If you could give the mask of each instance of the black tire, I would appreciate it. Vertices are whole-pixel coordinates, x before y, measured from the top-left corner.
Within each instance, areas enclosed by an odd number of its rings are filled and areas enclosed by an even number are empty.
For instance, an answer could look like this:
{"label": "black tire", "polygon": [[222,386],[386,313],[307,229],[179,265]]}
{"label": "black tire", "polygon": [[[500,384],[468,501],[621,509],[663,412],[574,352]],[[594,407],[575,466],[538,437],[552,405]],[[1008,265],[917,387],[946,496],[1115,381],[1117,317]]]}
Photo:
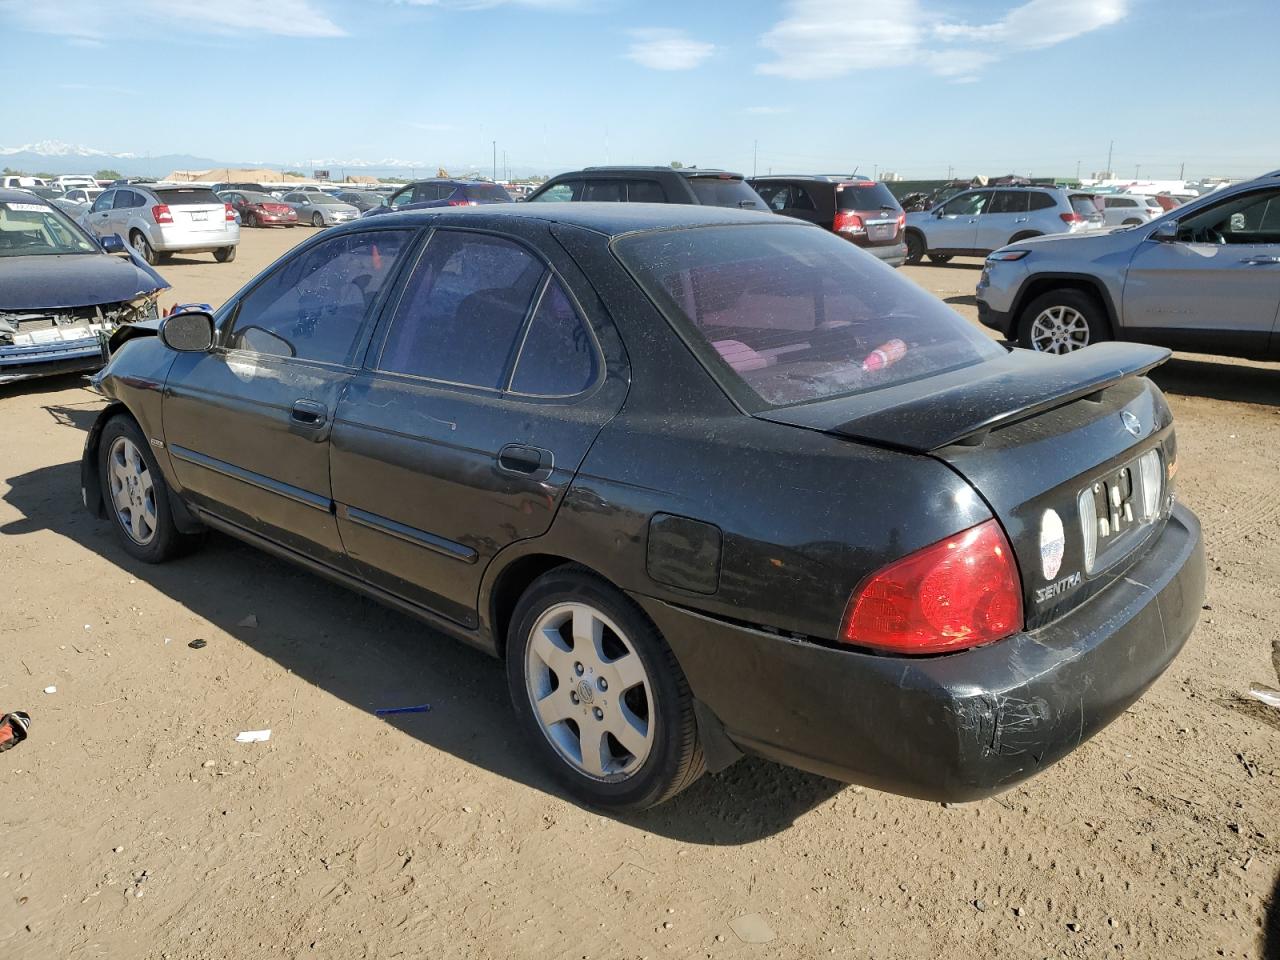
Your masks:
{"label": "black tire", "polygon": [[[1018,343],[1022,347],[1043,352],[1063,353],[1078,349],[1086,345],[1113,339],[1111,328],[1104,308],[1096,296],[1086,291],[1075,288],[1061,288],[1039,295],[1025,307],[1020,315],[1018,327]],[[1081,343],[1063,343],[1064,349],[1044,349],[1044,338],[1037,335],[1035,328],[1036,320],[1048,311],[1060,308],[1077,313],[1087,329],[1087,339]]]}
{"label": "black tire", "polygon": [[[114,417],[105,424],[99,440],[99,477],[105,509],[124,549],[133,557],[146,563],[160,563],[186,552],[199,544],[203,538],[198,534],[184,534],[177,529],[172,516],[166,482],[150,449],[150,445],[137,424],[131,417],[123,414]],[[143,543],[129,531],[121,509],[117,508],[113,497],[112,460],[117,451],[117,440],[132,444],[150,476],[151,502],[154,514],[153,535]]]}
{"label": "black tire", "polygon": [[143,258],[150,265],[156,265],[160,262],[161,258],[154,249],[141,231],[135,230],[130,234],[130,244]]}
{"label": "black tire", "polygon": [[234,261],[236,257],[237,247],[234,246],[220,248],[214,251],[215,260],[220,263],[229,263]]}
{"label": "black tire", "polygon": [[1122,225],[1127,226],[1131,226],[1140,225],[1144,222],[1142,220],[1134,218],[1123,220]]}
{"label": "black tire", "polygon": [[936,265],[944,265],[953,259],[953,255],[929,254],[928,258],[930,262]]}
{"label": "black tire", "polygon": [[926,247],[923,235],[915,231],[908,231],[906,235],[906,258],[905,263],[909,265],[914,265],[919,264],[926,252]]}
{"label": "black tire", "polygon": [[[515,714],[545,765],[570,794],[589,805],[618,812],[642,810],[667,801],[696,781],[706,770],[690,694],[684,674],[661,634],[637,605],[602,578],[577,565],[565,565],[546,573],[531,584],[517,604],[510,622],[506,652],[507,678]],[[617,626],[625,638],[620,648],[629,645],[643,668],[648,690],[637,686],[625,692],[625,696],[637,691],[644,699],[647,723],[653,726],[652,743],[645,758],[634,770],[606,779],[590,776],[562,755],[536,713],[526,666],[532,634],[540,619],[569,603],[591,607]],[[583,711],[581,720],[575,714],[560,723],[576,732],[578,723],[591,724],[586,704],[593,702],[588,694],[578,697],[582,681],[568,683],[564,690]],[[607,708],[608,687],[602,685],[599,703]],[[571,659],[576,655],[576,645],[564,654]],[[611,631],[603,636],[618,645]],[[560,689],[559,682],[547,696],[554,696]],[[613,710],[628,702],[620,697]],[[608,730],[608,722],[597,730]]]}
{"label": "black tire", "polygon": [[325,226],[323,217],[321,213],[317,212],[312,214],[311,222],[312,226],[318,228],[322,228]]}
{"label": "black tire", "polygon": [[1009,241],[1010,244],[1035,237],[1043,235],[1034,231],[1028,231],[1026,232],[1018,233],[1011,237]]}

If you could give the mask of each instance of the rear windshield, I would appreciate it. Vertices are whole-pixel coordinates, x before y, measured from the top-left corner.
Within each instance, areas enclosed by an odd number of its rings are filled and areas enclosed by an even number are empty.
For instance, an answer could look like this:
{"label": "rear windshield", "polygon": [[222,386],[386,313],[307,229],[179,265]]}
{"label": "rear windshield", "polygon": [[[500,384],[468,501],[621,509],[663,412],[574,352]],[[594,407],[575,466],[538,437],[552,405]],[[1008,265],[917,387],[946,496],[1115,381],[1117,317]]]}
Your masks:
{"label": "rear windshield", "polygon": [[643,233],[619,239],[614,246],[617,255],[707,367],[745,407],[756,409],[860,393],[970,365],[1003,354],[1001,348],[920,287],[829,231],[802,226],[753,224]]}
{"label": "rear windshield", "polygon": [[862,210],[899,209],[899,204],[887,187],[881,183],[854,183],[837,185],[837,207],[842,210]]}
{"label": "rear windshield", "polygon": [[220,205],[224,202],[211,190],[204,188],[187,188],[160,188],[153,191],[165,205],[213,204]]}
{"label": "rear windshield", "polygon": [[768,209],[757,193],[741,178],[721,178],[717,176],[692,177],[688,180],[700,204],[735,208],[764,210]]}
{"label": "rear windshield", "polygon": [[1103,207],[1103,201],[1101,197],[1094,197],[1086,195],[1073,195],[1070,200],[1073,211],[1078,214],[1087,217],[1095,216],[1101,212]]}
{"label": "rear windshield", "polygon": [[496,202],[511,202],[511,197],[500,185],[489,183],[479,183],[477,184],[467,184],[466,189],[466,195],[471,199],[479,201]]}

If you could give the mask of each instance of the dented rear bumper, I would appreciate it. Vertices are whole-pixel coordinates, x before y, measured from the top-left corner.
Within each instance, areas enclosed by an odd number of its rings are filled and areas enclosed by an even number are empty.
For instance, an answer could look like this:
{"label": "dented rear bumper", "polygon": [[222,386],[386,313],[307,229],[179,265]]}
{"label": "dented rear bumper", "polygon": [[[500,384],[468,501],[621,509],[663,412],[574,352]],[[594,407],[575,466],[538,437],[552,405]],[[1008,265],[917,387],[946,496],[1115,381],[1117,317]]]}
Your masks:
{"label": "dented rear bumper", "polygon": [[930,800],[959,801],[978,799],[1012,787],[1069,753],[1128,707],[1161,675],[1182,647],[1198,619],[1204,594],[1205,568],[1199,523],[1190,511],[1178,505],[1154,547],[1108,590],[1046,627],[976,649],[927,659],[880,656],[817,646],[714,620],[643,597],[636,597],[663,632],[686,673],[692,693],[716,716],[730,740],[743,750],[830,777]]}

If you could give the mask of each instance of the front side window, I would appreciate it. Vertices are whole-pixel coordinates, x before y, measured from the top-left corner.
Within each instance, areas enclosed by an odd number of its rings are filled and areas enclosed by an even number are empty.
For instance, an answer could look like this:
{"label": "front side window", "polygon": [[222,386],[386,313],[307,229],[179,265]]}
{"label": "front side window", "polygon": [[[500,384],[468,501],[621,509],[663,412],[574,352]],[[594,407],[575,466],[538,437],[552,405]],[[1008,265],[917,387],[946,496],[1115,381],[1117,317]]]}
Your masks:
{"label": "front side window", "polygon": [[414,194],[414,187],[408,187],[391,195],[388,201],[389,206],[397,206],[411,202]]}
{"label": "front side window", "polygon": [[1280,218],[1272,208],[1276,201],[1280,201],[1280,188],[1271,188],[1238,195],[1212,205],[1204,210],[1193,213],[1178,221],[1178,239],[1184,242],[1220,244],[1280,244]]}
{"label": "front side window", "polygon": [[518,336],[545,271],[545,265],[517,243],[490,235],[453,230],[436,230],[401,294],[377,366],[378,370],[452,383],[500,390],[516,349]]}
{"label": "front side window", "polygon": [[550,187],[537,196],[533,198],[534,202],[568,202],[576,199],[575,195],[581,191],[582,181],[565,181]]}
{"label": "front side window", "polygon": [[241,299],[225,344],[230,349],[344,365],[351,364],[363,321],[412,238],[413,230],[349,233],[320,242],[295,255]]}
{"label": "front side window", "polygon": [[591,333],[558,281],[553,277],[547,285],[529,326],[512,379],[511,391],[527,395],[546,397],[566,397],[581,393],[595,381],[597,372],[597,354]]}
{"label": "front side window", "polygon": [[944,216],[975,216],[983,213],[987,205],[990,195],[989,193],[975,192],[958,196],[947,202],[941,209]]}
{"label": "front side window", "polygon": [[588,202],[626,202],[626,183],[616,180],[592,180],[585,183],[580,200]]}
{"label": "front side window", "polygon": [[660,184],[655,180],[633,180],[628,183],[628,198],[629,202],[650,203],[666,203],[666,198],[665,192]]}
{"label": "front side window", "polygon": [[91,212],[99,212],[113,208],[112,207],[116,191],[107,191],[100,195],[95,201],[91,208]]}
{"label": "front side window", "polygon": [[922,288],[884,268],[833,233],[779,223],[723,226],[633,234],[614,241],[615,253],[700,359],[745,406],[759,408],[861,393],[971,365],[1002,355],[1003,350]]}
{"label": "front side window", "polygon": [[726,176],[695,176],[687,179],[699,204],[742,209],[766,209],[758,194],[741,178]]}

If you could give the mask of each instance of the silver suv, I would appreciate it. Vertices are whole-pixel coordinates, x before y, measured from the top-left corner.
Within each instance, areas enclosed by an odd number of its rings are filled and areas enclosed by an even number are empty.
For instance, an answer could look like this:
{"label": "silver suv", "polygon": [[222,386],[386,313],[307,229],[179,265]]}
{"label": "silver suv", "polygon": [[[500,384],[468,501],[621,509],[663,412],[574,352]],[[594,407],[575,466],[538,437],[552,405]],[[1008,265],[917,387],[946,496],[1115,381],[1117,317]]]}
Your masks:
{"label": "silver suv", "polygon": [[118,235],[137,251],[148,263],[154,265],[172,253],[213,253],[216,260],[223,263],[234,260],[239,239],[239,227],[232,208],[206,187],[127,184],[106,189],[80,217],[81,225],[98,237]]}
{"label": "silver suv", "polygon": [[1280,300],[1280,170],[1260,178],[1222,189],[1176,208],[1148,223],[1083,237],[1047,237],[1014,243],[988,257],[976,291],[980,322],[1029,348],[1050,353],[1067,353],[1097,341],[1115,339],[1141,341],[1190,351],[1262,359],[1280,359],[1280,329],[1276,329]]}
{"label": "silver suv", "polygon": [[1085,195],[1073,196],[1064,188],[1011,186],[973,189],[959,194],[931,210],[908,213],[906,219],[907,264],[917,264],[926,254],[933,263],[945,263],[955,256],[982,256],[1010,243],[1041,235],[1073,233],[1102,229],[1102,213],[1091,198]]}

